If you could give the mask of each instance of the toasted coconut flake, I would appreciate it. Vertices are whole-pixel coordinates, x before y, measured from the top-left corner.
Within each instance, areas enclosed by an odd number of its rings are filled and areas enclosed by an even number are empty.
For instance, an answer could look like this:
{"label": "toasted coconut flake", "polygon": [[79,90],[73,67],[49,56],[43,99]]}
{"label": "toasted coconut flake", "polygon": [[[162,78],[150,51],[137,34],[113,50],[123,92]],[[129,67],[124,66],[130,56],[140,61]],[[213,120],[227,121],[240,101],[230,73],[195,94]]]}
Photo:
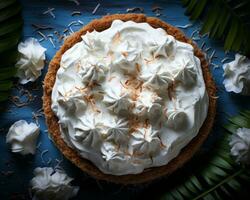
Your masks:
{"label": "toasted coconut flake", "polygon": [[83,14],[79,11],[73,11],[71,14],[71,16],[79,15]]}
{"label": "toasted coconut flake", "polygon": [[191,24],[181,25],[176,25],[175,27],[183,29],[186,29],[193,26],[193,24],[189,23]]}
{"label": "toasted coconut flake", "polygon": [[144,9],[140,7],[132,7],[134,8],[129,8],[125,11],[128,13],[138,12],[143,13],[144,11]]}
{"label": "toasted coconut flake", "polygon": [[101,4],[99,3],[98,3],[92,12],[93,15],[96,13]]}
{"label": "toasted coconut flake", "polygon": [[140,64],[136,63],[136,69],[139,74],[141,72],[141,68]]}
{"label": "toasted coconut flake", "polygon": [[121,40],[120,36],[121,38],[119,30],[115,35],[112,42],[114,43],[118,43],[122,41]]}
{"label": "toasted coconut flake", "polygon": [[126,57],[128,56],[128,52],[122,52],[122,54],[125,58]]}

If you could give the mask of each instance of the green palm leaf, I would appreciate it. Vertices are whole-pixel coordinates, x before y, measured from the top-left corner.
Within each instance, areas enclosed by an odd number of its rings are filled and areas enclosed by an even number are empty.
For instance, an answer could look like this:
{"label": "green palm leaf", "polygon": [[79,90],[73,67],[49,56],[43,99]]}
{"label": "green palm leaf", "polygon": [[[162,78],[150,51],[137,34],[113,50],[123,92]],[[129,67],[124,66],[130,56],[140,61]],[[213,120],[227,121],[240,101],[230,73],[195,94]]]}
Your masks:
{"label": "green palm leaf", "polygon": [[202,155],[197,155],[189,165],[182,169],[178,177],[182,177],[180,181],[166,192],[165,194],[161,196],[161,200],[166,200],[170,199],[174,200],[185,199],[197,200],[202,199],[206,200],[221,199],[226,199],[227,196],[232,197],[232,191],[241,191],[241,186],[247,182],[250,183],[250,173],[249,169],[243,167],[235,163],[233,159],[230,154],[230,148],[228,143],[232,133],[234,133],[236,129],[242,127],[242,125],[249,125],[250,121],[250,111],[243,111],[237,116],[229,118],[229,123],[225,127],[226,131],[223,137],[215,147],[213,147],[213,151],[209,153],[211,154],[206,153],[206,156]]}
{"label": "green palm leaf", "polygon": [[17,59],[17,45],[21,37],[22,25],[23,23],[21,17],[21,7],[18,1],[14,0],[0,0],[0,58],[2,62],[0,64],[0,102],[8,99],[9,92],[13,85],[12,80],[16,72],[15,68],[15,64]]}
{"label": "green palm leaf", "polygon": [[182,0],[183,4],[186,8],[186,14],[190,15],[190,20],[195,20],[199,18],[203,19],[204,23],[200,32],[203,34],[209,33],[209,37],[217,39],[224,39],[224,50],[230,50],[239,51],[246,55],[250,55],[250,43],[249,45],[250,37],[250,11],[249,13],[250,5],[250,0],[236,0],[232,1],[228,0],[210,0],[212,1],[204,0]]}
{"label": "green palm leaf", "polygon": [[[19,3],[15,2],[17,3],[14,3],[9,6],[5,7],[2,10],[1,8],[0,17],[0,22],[2,22],[10,18],[15,16],[15,15],[19,14],[21,10],[21,5],[20,7]],[[6,0],[1,0],[4,1],[8,1]]]}
{"label": "green palm leaf", "polygon": [[11,5],[17,2],[15,1],[17,0],[12,0],[4,1],[6,0],[1,0],[0,3],[0,9],[6,8],[6,7]]}

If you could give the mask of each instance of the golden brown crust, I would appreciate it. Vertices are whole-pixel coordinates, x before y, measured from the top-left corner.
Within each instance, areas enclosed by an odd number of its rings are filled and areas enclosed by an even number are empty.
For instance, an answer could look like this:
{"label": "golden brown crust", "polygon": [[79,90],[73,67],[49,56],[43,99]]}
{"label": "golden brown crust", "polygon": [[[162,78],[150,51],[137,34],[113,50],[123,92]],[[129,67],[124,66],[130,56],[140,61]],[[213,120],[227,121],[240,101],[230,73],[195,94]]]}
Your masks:
{"label": "golden brown crust", "polygon": [[[215,85],[209,70],[208,64],[201,50],[188,38],[178,29],[154,17],[147,17],[142,14],[117,14],[106,16],[100,19],[94,20],[67,39],[64,44],[51,61],[49,67],[44,83],[43,107],[46,118],[46,122],[48,126],[48,131],[50,134],[56,145],[63,154],[67,158],[73,163],[85,172],[97,179],[109,181],[124,184],[135,184],[147,182],[160,177],[165,176],[170,174],[187,162],[200,147],[208,135],[212,128],[216,112],[216,98],[214,98],[216,91]],[[51,108],[51,94],[55,81],[57,71],[60,65],[60,61],[63,53],[71,47],[77,42],[81,41],[81,35],[84,35],[88,31],[90,32],[94,30],[102,31],[110,27],[113,20],[118,19],[125,21],[131,20],[137,22],[146,22],[156,28],[162,28],[166,30],[168,34],[174,36],[177,40],[191,44],[194,48],[194,53],[201,60],[202,69],[207,91],[209,96],[209,102],[208,115],[199,132],[198,136],[193,139],[181,152],[178,156],[165,166],[151,168],[143,171],[142,173],[134,175],[127,175],[117,176],[104,174],[95,166],[89,161],[78,155],[76,151],[68,147],[60,135],[58,120]]]}

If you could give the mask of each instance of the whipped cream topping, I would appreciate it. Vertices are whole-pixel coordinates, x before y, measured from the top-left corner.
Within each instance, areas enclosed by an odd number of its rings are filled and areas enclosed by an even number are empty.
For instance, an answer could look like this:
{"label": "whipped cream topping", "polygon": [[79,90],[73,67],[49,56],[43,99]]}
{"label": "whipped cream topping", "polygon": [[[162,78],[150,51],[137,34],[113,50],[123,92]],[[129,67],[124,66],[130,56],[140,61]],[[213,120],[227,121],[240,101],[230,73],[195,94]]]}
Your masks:
{"label": "whipped cream topping", "polygon": [[230,92],[239,93],[243,95],[250,95],[250,59],[249,59],[245,56],[238,54],[235,55],[235,60],[232,61],[223,65],[224,73],[224,79],[223,83],[226,89],[226,91]]}
{"label": "whipped cream topping", "polygon": [[36,145],[37,139],[39,135],[40,130],[38,126],[34,123],[32,123],[28,124],[25,120],[20,120],[16,122],[10,127],[8,132],[6,136],[6,142],[10,144],[11,146],[11,151],[14,153],[19,153],[23,155],[32,154],[34,154],[36,150]]}
{"label": "whipped cream topping", "polygon": [[21,84],[25,84],[29,82],[33,82],[41,75],[41,71],[44,67],[45,53],[46,49],[40,45],[40,43],[34,38],[28,38],[23,42],[19,43],[18,48],[18,52],[19,50],[20,57],[17,63],[16,62],[17,72],[17,77],[19,77],[19,81]]}
{"label": "whipped cream topping", "polygon": [[33,193],[33,200],[67,200],[77,195],[78,191],[79,191],[79,187],[75,186],[72,186],[71,183],[73,180],[73,178],[69,177],[64,171],[60,170],[53,170],[53,168],[49,167],[45,167],[41,168],[39,167],[34,169],[34,178],[30,181],[32,193]]}
{"label": "whipped cream topping", "polygon": [[69,146],[77,151],[81,156],[90,160],[104,173],[116,175],[133,174],[140,173],[146,168],[164,165],[177,156],[183,147],[189,143],[198,133],[207,115],[208,100],[199,59],[194,56],[193,47],[188,44],[180,42],[160,28],[155,29],[146,23],[124,22],[116,19],[109,28],[101,32],[93,31],[82,36],[82,40],[64,53],[56,76],[56,80],[52,93],[52,108],[59,120],[62,137]]}
{"label": "whipped cream topping", "polygon": [[231,139],[229,143],[231,147],[231,154],[235,157],[237,162],[238,162],[246,164],[250,164],[250,129],[246,128],[238,128],[235,133],[231,136]]}

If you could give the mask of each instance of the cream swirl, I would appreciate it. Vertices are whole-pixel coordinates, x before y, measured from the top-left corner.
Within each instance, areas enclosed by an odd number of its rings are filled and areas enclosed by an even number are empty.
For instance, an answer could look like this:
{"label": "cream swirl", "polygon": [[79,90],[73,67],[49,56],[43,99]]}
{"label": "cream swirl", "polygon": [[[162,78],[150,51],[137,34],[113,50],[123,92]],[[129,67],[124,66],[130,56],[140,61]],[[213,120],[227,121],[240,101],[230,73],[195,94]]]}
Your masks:
{"label": "cream swirl", "polygon": [[172,82],[173,78],[171,73],[165,68],[163,64],[157,64],[156,66],[152,66],[148,68],[143,68],[146,69],[142,71],[140,77],[144,82],[144,85],[148,85],[155,89],[159,90],[163,90],[168,88],[169,84]]}
{"label": "cream swirl", "polygon": [[88,84],[99,82],[104,79],[105,75],[105,67],[99,62],[95,62],[90,59],[90,61],[88,58],[88,60],[81,63],[81,67],[79,71],[79,75],[80,75],[83,82],[83,83]]}
{"label": "cream swirl", "polygon": [[[95,31],[82,35],[82,40],[63,54],[52,93],[52,108],[59,119],[62,137],[69,146],[74,149],[83,157],[91,161],[104,173],[116,175],[134,174],[142,172],[146,168],[164,165],[177,156],[181,149],[196,136],[207,114],[208,100],[199,60],[194,55],[192,46],[178,41],[168,34],[161,28],[155,29],[146,23],[124,22],[115,19],[110,28],[100,32]],[[70,94],[65,100],[65,92]]]}
{"label": "cream swirl", "polygon": [[136,100],[134,110],[133,108],[133,112],[137,115],[144,117],[150,118],[152,119],[156,117],[161,115],[162,107],[161,103],[162,99],[161,97],[160,97],[154,92],[150,90],[146,89],[144,89],[139,95]]}
{"label": "cream swirl", "polygon": [[162,56],[166,58],[170,57],[174,52],[175,50],[175,39],[171,36],[168,37],[163,40],[162,40],[157,43],[153,43],[150,45],[150,49],[153,54],[154,58],[156,58]]}
{"label": "cream swirl", "polygon": [[161,146],[161,141],[159,137],[159,131],[152,128],[152,126],[148,126],[150,127],[143,127],[139,128],[134,132],[131,135],[130,146],[131,144],[132,154],[136,157],[144,157],[148,158],[148,156],[151,158],[156,155],[159,151]]}
{"label": "cream swirl", "polygon": [[87,145],[92,147],[96,147],[100,142],[102,128],[101,130],[101,123],[99,119],[96,115],[92,114],[87,114],[89,115],[84,115],[76,125],[74,128],[75,130],[75,137],[79,142],[80,140],[82,144]]}
{"label": "cream swirl", "polygon": [[98,37],[98,34],[95,30],[91,33],[87,32],[86,35],[85,34],[83,38],[82,36],[83,47],[84,45],[84,50],[86,50],[92,56],[96,59],[100,59],[103,52],[104,50],[105,52],[105,47],[104,43],[103,43],[101,38]]}
{"label": "cream swirl", "polygon": [[125,142],[128,137],[128,134],[129,130],[128,121],[124,119],[120,118],[108,118],[110,119],[105,121],[107,122],[104,122],[104,130],[106,127],[106,139],[109,140],[113,141],[117,143],[123,142],[124,140]]}
{"label": "cream swirl", "polygon": [[121,83],[117,83],[119,84],[112,87],[110,84],[110,87],[105,88],[105,93],[103,98],[103,102],[105,102],[109,109],[112,111],[116,113],[126,112],[130,110],[131,108],[132,103],[130,99],[130,95],[129,95],[128,91],[124,90],[120,84]]}
{"label": "cream swirl", "polygon": [[112,61],[112,67],[115,68],[119,68],[123,70],[128,73],[134,72],[136,69],[136,65],[139,61],[140,54],[142,50],[139,48],[138,47],[137,43],[132,43],[128,41],[123,41],[118,47],[111,50],[111,54],[114,55],[112,56],[117,58]]}
{"label": "cream swirl", "polygon": [[129,155],[125,155],[117,145],[113,143],[108,141],[109,142],[105,141],[101,147],[101,152],[102,158],[106,161],[102,164],[110,171],[117,171],[121,174],[123,170],[126,170],[126,166],[128,163],[128,159],[129,161],[130,157]]}
{"label": "cream swirl", "polygon": [[187,86],[191,86],[196,83],[196,78],[197,74],[193,64],[189,61],[191,60],[185,60],[183,59],[175,64],[181,67],[175,69],[174,72],[175,81],[176,80],[186,83],[183,85]]}
{"label": "cream swirl", "polygon": [[66,113],[74,113],[77,115],[81,115],[85,110],[87,106],[87,103],[85,99],[85,95],[84,95],[77,90],[73,92],[70,93],[65,91],[60,91],[61,88],[58,88],[59,95],[58,100],[58,102],[64,110],[66,110],[65,114]]}

